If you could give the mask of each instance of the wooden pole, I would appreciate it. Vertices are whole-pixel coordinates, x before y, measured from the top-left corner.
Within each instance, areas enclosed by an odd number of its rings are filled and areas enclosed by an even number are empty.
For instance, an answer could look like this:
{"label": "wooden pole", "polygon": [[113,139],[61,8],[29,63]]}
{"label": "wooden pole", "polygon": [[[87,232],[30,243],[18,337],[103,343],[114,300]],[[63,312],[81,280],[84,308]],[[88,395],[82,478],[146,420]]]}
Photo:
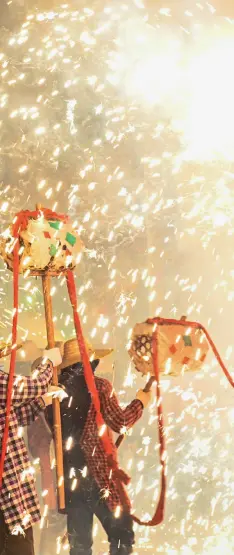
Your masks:
{"label": "wooden pole", "polygon": [[[56,462],[58,497],[58,503],[59,509],[64,509],[65,507],[64,479],[63,462],[63,452],[62,441],[61,424],[60,403],[58,399],[53,399],[53,418],[54,438]],[[54,347],[55,343],[54,334],[54,329],[52,313],[52,302],[50,290],[50,276],[46,273],[42,278],[42,282],[44,301],[48,346],[49,349]],[[58,377],[57,368],[54,367],[53,372],[53,385],[58,385]]]}
{"label": "wooden pole", "polygon": [[[65,503],[64,481],[63,458],[62,434],[61,429],[61,421],[60,404],[58,399],[53,399],[52,405],[53,409],[53,420],[54,438],[55,450],[56,464],[57,482],[58,504],[59,509],[65,509]],[[44,302],[48,347],[49,349],[55,347],[54,328],[52,310],[52,305],[50,281],[51,281],[50,275],[45,273],[42,277],[42,282]],[[58,385],[58,377],[57,368],[54,367],[53,372],[53,385]],[[38,203],[35,210],[39,210],[43,207]]]}

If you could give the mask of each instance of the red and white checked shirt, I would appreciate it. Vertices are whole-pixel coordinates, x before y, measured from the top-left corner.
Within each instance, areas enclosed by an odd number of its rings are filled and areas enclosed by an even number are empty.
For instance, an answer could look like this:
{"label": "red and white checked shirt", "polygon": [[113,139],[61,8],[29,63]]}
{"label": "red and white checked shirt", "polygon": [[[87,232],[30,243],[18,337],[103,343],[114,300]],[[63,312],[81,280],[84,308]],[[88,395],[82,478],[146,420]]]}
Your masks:
{"label": "red and white checked shirt", "polygon": [[[19,432],[19,427],[24,427],[32,422],[42,409],[42,403],[40,397],[45,394],[52,379],[53,369],[52,363],[48,362],[44,365],[38,365],[38,375],[36,379],[30,377],[16,376],[14,382],[12,401],[12,406],[10,416],[8,445],[4,468],[3,481],[0,493],[0,509],[3,513],[5,521],[13,533],[27,528],[40,520],[40,509],[34,483],[34,472],[31,464],[29,460],[25,443]],[[8,375],[0,371],[0,444],[2,440],[5,423],[5,417],[6,401],[8,381]]]}
{"label": "red and white checked shirt", "polygon": [[[96,412],[93,403],[91,404],[82,437],[80,443],[86,458],[88,469],[90,474],[95,480],[104,497],[109,508],[113,511],[121,504],[118,488],[116,482],[110,477],[110,469],[101,439],[98,434],[98,430],[95,416]],[[120,433],[124,430],[131,428],[139,419],[142,415],[143,411],[143,406],[140,400],[135,399],[124,409],[120,407],[118,400],[111,384],[108,380],[96,376],[95,381],[99,395],[101,406],[101,412],[108,429],[109,436],[113,446],[113,452],[117,460],[117,450],[114,443],[112,431]]]}

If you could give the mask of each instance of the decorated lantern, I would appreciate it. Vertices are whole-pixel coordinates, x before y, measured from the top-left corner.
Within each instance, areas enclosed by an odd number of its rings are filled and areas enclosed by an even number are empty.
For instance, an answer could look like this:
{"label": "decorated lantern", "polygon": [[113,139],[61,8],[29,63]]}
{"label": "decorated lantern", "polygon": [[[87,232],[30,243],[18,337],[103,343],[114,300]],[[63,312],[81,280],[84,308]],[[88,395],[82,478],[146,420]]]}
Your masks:
{"label": "decorated lantern", "polygon": [[[41,210],[38,217],[30,216],[27,221],[25,220],[19,230],[19,269],[20,273],[24,273],[28,270],[35,275],[38,272],[50,272],[58,274],[67,270],[65,269],[74,269],[79,259],[84,246],[79,236],[77,231],[71,223],[69,223],[66,217],[62,217],[49,211],[45,212]],[[6,262],[9,269],[13,271],[13,254],[15,241],[13,224],[4,232],[0,240],[0,254]]]}
{"label": "decorated lantern", "polygon": [[[156,381],[156,404],[159,442],[160,447],[159,451],[161,472],[161,483],[159,499],[155,512],[151,520],[147,522],[143,522],[134,516],[134,520],[139,524],[149,526],[153,526],[159,524],[163,521],[164,516],[166,493],[166,453],[165,436],[162,401],[160,386],[160,374],[172,376],[183,376],[184,372],[192,371],[193,372],[200,370],[207,356],[210,347],[230,384],[234,388],[234,380],[225,366],[218,352],[214,343],[204,326],[196,322],[188,322],[184,316],[179,320],[173,319],[157,318],[149,319],[145,322],[135,325],[133,329],[128,351],[137,371],[151,376],[145,389],[151,387],[153,381]],[[123,436],[118,439],[118,446],[122,442]]]}
{"label": "decorated lantern", "polygon": [[[84,246],[77,231],[69,221],[68,217],[38,206],[35,211],[23,211],[17,214],[13,222],[0,238],[0,254],[6,263],[8,268],[13,271],[14,311],[12,330],[12,342],[13,348],[11,355],[6,415],[9,413],[11,405],[11,396],[16,358],[16,352],[14,348],[17,337],[18,311],[18,286],[19,274],[41,276],[43,289],[48,346],[50,348],[54,347],[55,342],[50,289],[50,282],[51,276],[58,276],[65,273],[73,291],[74,303],[76,302],[74,278],[72,272],[80,258]],[[58,503],[60,509],[64,508],[63,462],[60,409],[58,400],[54,398],[53,403],[54,433],[58,492]],[[8,419],[6,419],[0,465],[0,483],[1,483],[8,437]],[[58,385],[57,368],[53,370],[53,384]]]}
{"label": "decorated lantern", "polygon": [[157,321],[149,321],[135,325],[133,330],[129,352],[137,370],[143,374],[148,374],[155,375],[155,370],[152,356],[153,350],[153,338],[155,333],[157,336],[157,345],[158,349],[157,358],[158,367],[160,372],[167,375],[177,376],[189,371],[196,371],[200,369],[206,358],[209,348],[208,342],[204,332],[199,325],[193,327],[187,324],[185,320],[175,320],[170,323],[165,320],[163,325],[163,318]]}

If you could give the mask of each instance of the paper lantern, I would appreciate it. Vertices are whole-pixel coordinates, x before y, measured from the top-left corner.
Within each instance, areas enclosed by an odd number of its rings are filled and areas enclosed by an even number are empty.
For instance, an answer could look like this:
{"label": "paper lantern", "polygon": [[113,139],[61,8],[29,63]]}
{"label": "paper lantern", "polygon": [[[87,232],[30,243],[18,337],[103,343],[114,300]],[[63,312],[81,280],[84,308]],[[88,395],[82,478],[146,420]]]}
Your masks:
{"label": "paper lantern", "polygon": [[[20,229],[19,234],[20,247],[19,252],[20,262],[19,269],[22,274],[29,269],[31,273],[48,271],[58,273],[70,269],[74,269],[84,246],[77,231],[73,228],[72,224],[55,217],[51,218],[42,213],[28,220],[26,228]],[[15,241],[12,231],[12,225],[2,235],[0,239],[0,254],[6,262],[9,269],[12,270],[13,266],[13,252]]]}
{"label": "paper lantern", "polygon": [[167,323],[167,320],[159,319],[158,323],[147,322],[136,324],[133,330],[129,350],[129,354],[135,364],[136,370],[144,374],[151,373],[153,376],[155,373],[152,356],[153,340],[153,335],[157,333],[157,345],[158,367],[160,372],[169,375],[177,376],[189,371],[199,371],[206,358],[209,348],[208,342],[202,329],[197,324],[197,327],[192,327],[176,320],[172,323]]}

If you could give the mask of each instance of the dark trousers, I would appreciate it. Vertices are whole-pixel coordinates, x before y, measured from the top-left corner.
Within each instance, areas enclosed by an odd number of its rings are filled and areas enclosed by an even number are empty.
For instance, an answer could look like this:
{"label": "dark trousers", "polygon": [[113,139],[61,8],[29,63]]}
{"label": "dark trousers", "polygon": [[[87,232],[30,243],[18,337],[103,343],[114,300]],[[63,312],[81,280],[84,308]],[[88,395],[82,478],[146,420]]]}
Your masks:
{"label": "dark trousers", "polygon": [[70,508],[67,512],[67,519],[68,533],[70,545],[70,555],[92,555],[92,545],[93,543],[92,534],[94,514],[98,518],[107,534],[110,547],[110,555],[129,555],[133,553],[134,537],[132,516],[128,514],[123,514],[119,518],[115,518],[114,514],[110,510],[104,500],[102,500],[96,487],[93,487],[86,499],[82,499],[76,503],[76,508]]}
{"label": "dark trousers", "polygon": [[8,527],[5,522],[2,512],[0,510],[0,555],[35,555],[34,549],[33,532],[31,527],[25,530],[25,535],[22,534],[14,535],[11,534]]}

